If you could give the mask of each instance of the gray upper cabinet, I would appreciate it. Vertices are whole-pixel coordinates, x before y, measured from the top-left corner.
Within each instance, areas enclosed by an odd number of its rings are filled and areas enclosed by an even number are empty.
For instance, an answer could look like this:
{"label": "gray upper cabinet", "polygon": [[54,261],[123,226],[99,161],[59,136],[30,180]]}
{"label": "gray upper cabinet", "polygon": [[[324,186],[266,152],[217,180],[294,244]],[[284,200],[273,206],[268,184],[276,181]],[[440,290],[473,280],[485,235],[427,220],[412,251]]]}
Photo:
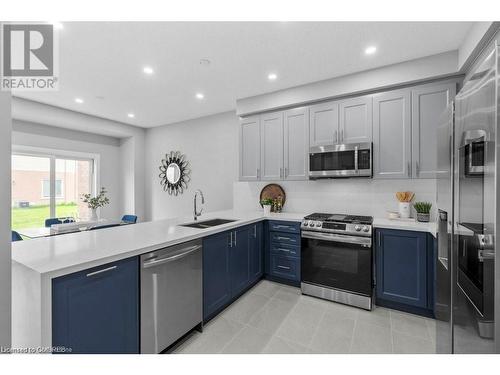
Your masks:
{"label": "gray upper cabinet", "polygon": [[260,179],[260,157],[261,153],[260,151],[261,143],[260,120],[260,116],[251,116],[240,120],[240,126],[239,135],[240,143],[239,152],[240,160],[239,177],[240,181],[255,181]]}
{"label": "gray upper cabinet", "polygon": [[284,174],[283,157],[283,112],[275,112],[273,113],[265,114],[261,115],[261,180],[278,180],[282,179]]}
{"label": "gray upper cabinet", "polygon": [[341,101],[339,105],[340,124],[339,125],[339,143],[347,143],[368,142],[372,141],[372,96],[363,96]]}
{"label": "gray upper cabinet", "polygon": [[308,179],[308,175],[309,123],[309,112],[308,108],[295,108],[284,112],[284,180],[304,180]]}
{"label": "gray upper cabinet", "polygon": [[410,177],[411,169],[411,123],[410,89],[398,90],[373,95],[373,150],[374,158],[373,173],[375,178],[406,178]]}
{"label": "gray upper cabinet", "polygon": [[412,174],[413,178],[435,178],[440,174],[447,173],[444,171],[438,171],[437,164],[437,140],[436,133],[440,118],[455,95],[456,91],[456,83],[448,83],[444,84],[432,84],[419,87],[412,90]]}
{"label": "gray upper cabinet", "polygon": [[314,105],[310,107],[310,119],[309,123],[310,129],[309,133],[310,135],[310,146],[319,146],[326,145],[338,142],[338,131],[339,125],[338,106],[338,102],[328,102]]}

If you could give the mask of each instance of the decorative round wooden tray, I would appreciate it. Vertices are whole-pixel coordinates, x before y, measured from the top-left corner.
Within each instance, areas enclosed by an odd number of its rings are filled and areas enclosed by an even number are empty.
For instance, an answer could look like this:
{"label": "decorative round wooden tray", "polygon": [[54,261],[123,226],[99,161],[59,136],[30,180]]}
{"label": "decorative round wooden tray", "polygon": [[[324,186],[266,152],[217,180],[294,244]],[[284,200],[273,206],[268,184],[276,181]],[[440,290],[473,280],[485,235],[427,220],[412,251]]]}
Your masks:
{"label": "decorative round wooden tray", "polygon": [[264,199],[277,199],[280,195],[282,198],[282,207],[285,205],[286,197],[285,191],[283,189],[280,185],[276,184],[267,184],[261,191],[260,196],[260,200],[259,202],[263,200]]}

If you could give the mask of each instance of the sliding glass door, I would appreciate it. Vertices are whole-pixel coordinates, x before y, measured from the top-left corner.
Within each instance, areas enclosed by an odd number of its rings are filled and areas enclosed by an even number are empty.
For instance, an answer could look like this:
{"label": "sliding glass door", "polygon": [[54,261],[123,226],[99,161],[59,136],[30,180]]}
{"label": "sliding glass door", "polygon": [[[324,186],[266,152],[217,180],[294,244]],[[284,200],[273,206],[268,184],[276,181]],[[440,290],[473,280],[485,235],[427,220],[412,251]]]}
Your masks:
{"label": "sliding glass door", "polygon": [[82,195],[88,193],[93,194],[95,190],[94,159],[87,158],[53,155],[15,153],[12,157],[12,229],[43,227],[47,218],[55,218],[72,217],[76,219],[87,219],[90,214],[85,204],[81,200]]}

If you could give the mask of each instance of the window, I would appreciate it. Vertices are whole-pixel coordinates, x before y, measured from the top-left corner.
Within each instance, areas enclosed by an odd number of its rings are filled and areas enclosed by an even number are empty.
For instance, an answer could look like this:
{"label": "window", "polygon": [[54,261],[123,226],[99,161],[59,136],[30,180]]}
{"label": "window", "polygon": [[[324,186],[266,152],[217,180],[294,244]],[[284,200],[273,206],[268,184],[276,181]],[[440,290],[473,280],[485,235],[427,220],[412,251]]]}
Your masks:
{"label": "window", "polygon": [[12,158],[12,230],[36,227],[44,227],[45,219],[53,217],[73,217],[77,219],[85,219],[91,215],[88,208],[81,200],[81,196],[88,193],[94,194],[96,190],[97,180],[95,172],[96,158],[76,153],[53,154],[36,151],[18,151],[15,146]]}
{"label": "window", "polygon": [[[50,198],[50,180],[46,179],[45,178],[42,182],[42,198]],[[62,186],[62,180],[58,179],[55,182],[55,194],[56,198],[62,198],[63,191]]]}

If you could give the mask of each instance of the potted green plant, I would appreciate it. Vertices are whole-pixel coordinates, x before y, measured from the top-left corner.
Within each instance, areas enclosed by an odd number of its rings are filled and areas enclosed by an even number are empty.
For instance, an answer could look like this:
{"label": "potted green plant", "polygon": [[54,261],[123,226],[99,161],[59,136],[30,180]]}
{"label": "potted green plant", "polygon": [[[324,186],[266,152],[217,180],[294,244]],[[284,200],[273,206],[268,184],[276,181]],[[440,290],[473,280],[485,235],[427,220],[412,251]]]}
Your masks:
{"label": "potted green plant", "polygon": [[107,191],[103,186],[98,195],[94,197],[90,194],[82,194],[82,201],[87,204],[88,208],[91,209],[91,221],[98,221],[97,209],[104,206],[110,202],[109,198],[106,195]]}
{"label": "potted green plant", "polygon": [[264,214],[265,216],[269,216],[271,211],[271,208],[273,204],[273,199],[269,198],[265,198],[260,201],[260,203],[264,210]]}
{"label": "potted green plant", "polygon": [[413,205],[417,213],[417,221],[422,222],[429,222],[430,218],[430,212],[432,205],[430,202],[417,202]]}

